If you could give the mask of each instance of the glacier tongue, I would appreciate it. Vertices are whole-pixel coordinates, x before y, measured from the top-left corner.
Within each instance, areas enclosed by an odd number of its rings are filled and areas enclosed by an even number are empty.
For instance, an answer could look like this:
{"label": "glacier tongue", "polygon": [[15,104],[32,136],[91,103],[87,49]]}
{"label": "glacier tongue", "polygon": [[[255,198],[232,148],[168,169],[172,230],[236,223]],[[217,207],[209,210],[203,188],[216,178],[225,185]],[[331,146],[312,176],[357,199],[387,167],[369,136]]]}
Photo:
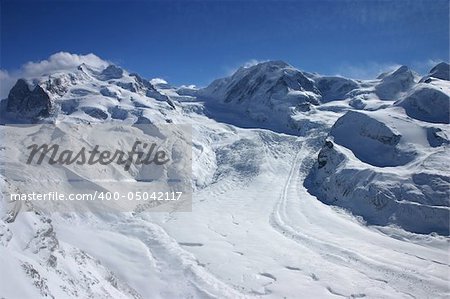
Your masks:
{"label": "glacier tongue", "polygon": [[[93,125],[97,123],[111,123],[126,126],[151,123],[156,130],[169,123],[192,125],[192,173],[193,205],[191,213],[150,213],[143,210],[128,212],[47,213],[31,202],[9,202],[5,197],[0,200],[0,266],[8,275],[1,276],[0,295],[9,298],[98,298],[167,298],[190,297],[198,298],[299,297],[320,298],[341,296],[351,298],[442,298],[448,294],[448,229],[450,198],[448,109],[450,89],[446,64],[440,64],[419,82],[417,75],[405,66],[371,80],[358,80],[301,72],[283,61],[271,61],[240,69],[232,76],[216,80],[203,90],[192,86],[174,87],[161,79],[147,80],[110,63],[98,62],[94,65],[84,64],[46,72],[19,81],[1,105],[2,123],[53,123]],[[0,174],[0,188],[7,193],[38,189],[40,181],[6,158],[25,152],[20,142],[5,142],[0,148],[0,164],[11,177]],[[118,170],[107,166],[104,172],[96,170],[103,179],[117,179]],[[0,130],[2,140],[14,140],[15,130]],[[59,134],[57,138],[69,137],[79,143],[82,134]],[[62,175],[61,188],[71,188]],[[113,143],[98,136],[98,142]],[[14,184],[14,178],[21,180],[22,184]]]}

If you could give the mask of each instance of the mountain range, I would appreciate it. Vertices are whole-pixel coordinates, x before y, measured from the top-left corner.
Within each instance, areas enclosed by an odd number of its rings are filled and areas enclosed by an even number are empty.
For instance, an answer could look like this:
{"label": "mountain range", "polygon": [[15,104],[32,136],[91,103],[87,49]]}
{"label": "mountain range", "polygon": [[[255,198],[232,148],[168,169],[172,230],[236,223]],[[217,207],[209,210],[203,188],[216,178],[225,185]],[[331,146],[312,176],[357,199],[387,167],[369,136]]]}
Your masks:
{"label": "mountain range", "polygon": [[[240,68],[230,76],[216,80],[206,87],[184,86],[176,87],[160,79],[148,80],[104,60],[101,65],[81,64],[18,79],[0,104],[2,145],[0,185],[4,192],[32,192],[40,184],[38,175],[21,169],[7,158],[25,152],[22,141],[14,139],[14,130],[22,130],[18,124],[55,124],[90,125],[109,123],[128,125],[151,124],[158,127],[168,124],[187,124],[192,126],[192,178],[193,202],[192,213],[156,213],[141,211],[112,214],[93,212],[48,214],[32,204],[8,202],[5,194],[0,202],[0,263],[8,277],[1,277],[0,295],[6,298],[35,297],[104,297],[125,298],[212,297],[229,298],[266,296],[293,297],[300,293],[310,297],[445,297],[448,293],[448,245],[450,206],[449,110],[450,98],[449,63],[441,62],[422,77],[406,66],[381,74],[374,80],[362,80],[304,72],[282,61],[268,61]],[[76,132],[69,132],[68,145],[79,137]],[[131,172],[123,175],[132,180],[137,177]],[[336,279],[335,270],[347,274]],[[72,184],[62,179],[62,189]],[[104,174],[115,180],[115,171]]]}

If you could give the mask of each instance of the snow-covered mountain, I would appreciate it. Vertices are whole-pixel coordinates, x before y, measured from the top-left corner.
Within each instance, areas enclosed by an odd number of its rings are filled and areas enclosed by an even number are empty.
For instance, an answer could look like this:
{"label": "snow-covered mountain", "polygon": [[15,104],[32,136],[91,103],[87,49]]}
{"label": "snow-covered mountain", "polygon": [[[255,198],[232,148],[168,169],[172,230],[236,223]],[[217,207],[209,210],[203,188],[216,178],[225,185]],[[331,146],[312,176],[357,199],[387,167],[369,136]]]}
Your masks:
{"label": "snow-covered mountain", "polygon": [[[55,120],[74,119],[81,121],[99,121],[118,120],[141,121],[145,116],[139,114],[145,109],[135,109],[141,107],[159,109],[163,111],[175,109],[174,103],[165,95],[157,91],[153,85],[136,74],[131,74],[112,64],[101,70],[82,64],[62,71],[31,78],[20,78],[13,87],[3,104],[4,108],[2,112],[4,121],[19,122],[35,122],[44,118]],[[149,102],[149,98],[157,101]]]}
{"label": "snow-covered mountain", "polygon": [[[192,149],[192,178],[193,200],[192,213],[156,213],[143,210],[119,213],[85,212],[49,213],[33,202],[11,203],[5,198],[0,199],[0,260],[1,270],[0,297],[11,298],[99,298],[197,298],[296,297],[303,293],[305,297],[392,298],[442,298],[448,295],[448,244],[450,205],[449,142],[450,130],[448,126],[450,86],[447,63],[438,64],[423,79],[405,65],[373,80],[361,80],[303,72],[281,61],[270,61],[239,69],[230,77],[218,79],[202,90],[192,86],[175,87],[161,79],[148,80],[105,61],[48,70],[19,79],[11,89],[9,96],[0,103],[1,124],[34,123],[78,124],[95,128],[96,124],[112,123],[121,125],[150,124],[161,130],[167,123],[192,125],[192,140],[186,141]],[[14,138],[28,128],[6,125],[0,131],[3,143],[0,149],[0,185],[3,192],[29,192],[42,188],[36,174],[8,159],[25,153],[24,143]],[[120,176],[130,180],[138,179],[138,170],[125,172],[107,166],[93,169],[94,175],[106,180]],[[84,132],[68,132],[50,137],[68,145],[85,142]],[[58,172],[61,190],[73,188],[62,172]],[[70,175],[84,176],[76,169],[71,169]],[[119,138],[122,145],[130,145],[130,140]],[[102,142],[101,131],[95,137]]]}
{"label": "snow-covered mountain", "polygon": [[[303,72],[281,61],[269,61],[249,67],[241,67],[232,76],[216,80],[204,89],[200,89],[196,94],[199,99],[205,100],[205,104],[216,116],[225,110],[241,115],[245,119],[255,120],[262,127],[293,134],[302,134],[314,127],[320,127],[324,122],[311,115],[323,114],[323,110],[338,109],[374,110],[390,106],[393,102],[402,99],[398,104],[405,107],[409,115],[418,109],[431,109],[442,106],[441,115],[434,111],[430,112],[441,121],[445,123],[445,115],[448,110],[448,93],[445,86],[437,86],[436,79],[432,76],[445,77],[444,64],[436,65],[427,77],[432,77],[427,82],[432,83],[427,85],[419,84],[420,77],[406,66],[402,66],[395,70],[381,74],[376,80],[356,80],[334,76],[324,76]],[[420,106],[420,101],[431,94],[434,89],[433,101],[439,102],[427,108]],[[430,119],[425,113],[421,116]],[[223,117],[225,123],[229,117]],[[310,117],[305,121],[305,115]],[[420,92],[425,92],[421,97]]]}
{"label": "snow-covered mountain", "polygon": [[268,61],[249,67],[241,67],[230,77],[216,80],[207,87],[197,93],[199,98],[206,100],[206,106],[216,114],[221,111],[228,110],[242,114],[242,117],[256,120],[260,125],[273,129],[277,128],[282,131],[297,132],[303,129],[291,118],[296,114],[311,110],[315,106],[319,105],[321,96],[315,82],[300,71],[282,61]]}
{"label": "snow-covered mountain", "polygon": [[436,66],[431,70],[427,80],[420,80],[407,68],[402,66],[398,70],[380,75],[381,80],[375,87],[375,94],[393,94],[389,105],[366,111],[348,111],[335,122],[331,129],[326,143],[320,151],[316,168],[312,170],[307,183],[311,192],[326,202],[348,208],[356,214],[362,215],[368,223],[380,225],[396,224],[408,230],[421,233],[439,232],[445,235],[449,234],[450,177],[448,171],[450,162],[447,158],[450,131],[448,125],[449,121],[450,85],[448,81],[434,77]]}
{"label": "snow-covered mountain", "polygon": [[393,71],[382,74],[377,78],[381,80],[379,84],[375,88],[377,96],[381,99],[386,99],[391,100],[400,95],[400,93],[408,91],[418,80],[418,75],[416,74],[406,66],[402,66],[397,69]]}
{"label": "snow-covered mountain", "polygon": [[449,162],[446,157],[449,130],[447,125],[439,125],[413,121],[404,115],[404,112],[396,107],[371,112],[363,112],[349,111],[334,124],[329,134],[328,140],[319,153],[317,165],[311,174],[310,190],[319,198],[325,202],[347,208],[358,215],[362,215],[368,223],[379,225],[396,224],[410,231],[422,233],[438,232],[445,235],[449,233],[450,178],[448,172]]}

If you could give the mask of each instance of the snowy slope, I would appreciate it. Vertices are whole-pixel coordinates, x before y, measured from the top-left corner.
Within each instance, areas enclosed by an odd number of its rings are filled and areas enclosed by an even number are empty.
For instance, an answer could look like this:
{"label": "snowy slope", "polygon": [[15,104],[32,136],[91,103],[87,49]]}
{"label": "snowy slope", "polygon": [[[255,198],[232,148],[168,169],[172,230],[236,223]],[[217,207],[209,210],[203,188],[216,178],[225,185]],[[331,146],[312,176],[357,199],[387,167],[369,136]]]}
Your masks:
{"label": "snowy slope", "polygon": [[313,193],[326,202],[347,208],[356,214],[362,215],[367,222],[379,225],[396,224],[408,230],[421,233],[438,232],[447,235],[449,231],[450,179],[448,172],[449,162],[446,156],[448,141],[447,137],[450,132],[448,126],[430,124],[422,122],[415,122],[405,116],[403,112],[396,107],[374,112],[348,112],[338,120],[332,128],[326,144],[319,153],[317,165],[313,169],[308,186]]}
{"label": "snowy slope", "polygon": [[442,80],[435,80],[424,84],[419,84],[412,89],[407,95],[396,103],[396,105],[403,107],[407,115],[413,118],[427,122],[447,124],[449,123],[449,101],[450,87],[446,81]]}
{"label": "snowy slope", "polygon": [[363,216],[367,223],[381,225],[394,224],[410,231],[422,233],[438,232],[445,235],[449,234],[450,177],[448,171],[450,164],[448,157],[450,85],[449,81],[433,77],[437,70],[446,64],[440,64],[431,70],[427,80],[417,80],[417,76],[405,66],[395,71],[380,75],[381,82],[376,85],[374,93],[395,95],[389,105],[367,110],[375,111],[349,111],[339,118],[330,130],[329,135],[318,156],[318,160],[305,183],[311,192],[325,202],[347,208],[356,214]]}
{"label": "snowy slope", "polygon": [[[1,270],[0,297],[11,298],[217,298],[298,298],[299,294],[307,298],[444,298],[449,295],[448,216],[449,211],[448,126],[439,120],[448,98],[448,81],[436,78],[420,83],[413,71],[402,69],[366,81],[304,73],[283,62],[276,61],[239,69],[233,76],[213,82],[208,88],[197,90],[194,86],[174,87],[160,79],[148,81],[106,62],[96,66],[87,64],[26,78],[8,100],[2,102],[2,122],[53,122],[93,126],[97,123],[153,123],[159,128],[168,123],[192,124],[192,187],[194,191],[192,213],[137,212],[131,213],[81,212],[47,213],[37,205],[20,206],[0,201],[0,260]],[[20,185],[1,174],[1,190],[31,190],[39,188],[31,171],[21,171],[5,158],[25,150],[13,137],[13,130],[0,150],[0,162],[6,174],[13,174],[27,182]],[[107,166],[101,174],[104,179],[117,178],[118,173],[132,180],[132,175]],[[424,89],[447,95],[427,105],[428,94],[416,93]],[[72,142],[84,142],[73,131]],[[63,189],[72,187],[61,176]],[[19,209],[31,211],[18,213]]]}
{"label": "snowy slope", "polygon": [[137,121],[139,117],[144,117],[142,108],[150,108],[161,111],[158,115],[157,121],[164,119],[164,114],[176,108],[169,97],[157,91],[149,81],[143,79],[136,74],[130,74],[119,67],[111,65],[102,70],[83,64],[77,67],[49,74],[44,74],[40,77],[19,79],[10,92],[8,97],[3,105],[7,107],[2,111],[4,122],[35,122],[43,117],[61,120],[68,119],[83,122],[93,122],[115,120]]}
{"label": "snowy slope", "polygon": [[[216,80],[207,87],[197,93],[198,99],[204,99],[207,110],[211,112],[211,116],[225,122],[229,122],[235,119],[234,115],[239,114],[242,118],[256,121],[258,126],[283,132],[298,133],[307,129],[304,124],[293,120],[292,116],[300,112],[310,111],[319,104],[320,94],[313,80],[307,77],[304,73],[281,61],[269,61],[249,67],[241,67],[230,77]],[[221,115],[221,111],[232,111],[233,116]]]}

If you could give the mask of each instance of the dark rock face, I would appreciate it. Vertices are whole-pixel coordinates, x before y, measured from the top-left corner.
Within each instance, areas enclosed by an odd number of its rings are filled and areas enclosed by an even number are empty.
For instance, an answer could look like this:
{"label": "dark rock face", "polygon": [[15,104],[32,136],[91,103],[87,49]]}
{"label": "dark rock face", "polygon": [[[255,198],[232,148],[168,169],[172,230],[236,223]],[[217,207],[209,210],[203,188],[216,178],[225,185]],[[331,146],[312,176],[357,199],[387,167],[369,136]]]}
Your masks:
{"label": "dark rock face", "polygon": [[318,155],[318,159],[317,160],[319,169],[324,167],[327,163],[327,161],[329,157],[330,150],[333,149],[334,146],[332,142],[328,140],[327,139],[324,146],[321,150]]}
{"label": "dark rock face", "polygon": [[47,81],[45,82],[45,86],[46,90],[52,94],[55,94],[59,96],[63,96],[68,90],[68,88],[70,84],[75,84],[76,82],[76,78],[72,75],[74,74],[70,74],[65,78],[57,77],[55,78],[49,77]]}
{"label": "dark rock face", "polygon": [[313,93],[319,94],[320,92],[316,87],[314,81],[306,77],[302,72],[295,70],[286,70],[284,74],[279,80],[277,83],[287,88],[295,90],[308,91],[315,92]]}
{"label": "dark rock face", "polygon": [[422,83],[430,83],[435,78],[450,81],[450,66],[449,64],[445,62],[441,62],[435,66],[430,70],[429,74],[423,77],[420,81]]}
{"label": "dark rock face", "polygon": [[92,117],[97,119],[104,120],[108,118],[108,114],[101,110],[101,109],[93,107],[84,107],[80,110],[82,110],[87,114]]}
{"label": "dark rock face", "polygon": [[431,147],[437,147],[442,145],[446,145],[450,143],[448,136],[439,128],[429,127],[431,128],[427,128],[427,139]]}
{"label": "dark rock face", "polygon": [[142,89],[147,88],[147,89],[156,90],[152,84],[148,81],[144,79],[137,74],[135,73],[133,73],[129,75],[133,77],[134,77],[136,81]]}
{"label": "dark rock face", "polygon": [[108,112],[110,113],[112,119],[114,119],[125,120],[128,116],[128,111],[124,109],[119,107],[120,106],[116,106],[114,107],[108,108]]}
{"label": "dark rock face", "polygon": [[29,89],[27,82],[23,79],[19,79],[11,90],[7,99],[6,110],[8,112],[14,113],[18,116],[22,118],[27,118],[44,117],[49,116],[52,107],[52,103],[49,96],[42,87],[38,85],[32,90]]}
{"label": "dark rock face", "polygon": [[135,93],[139,90],[138,89],[132,82],[126,82],[128,83],[122,82],[117,82],[116,85],[126,90],[128,90]]}
{"label": "dark rock face", "polygon": [[450,79],[450,74],[449,68],[450,70],[450,66],[448,63],[442,62],[441,62],[430,70],[430,76],[436,78],[449,81]]}
{"label": "dark rock face", "polygon": [[117,92],[113,91],[107,87],[105,86],[100,89],[100,94],[106,97],[117,98],[119,98],[119,94],[118,96]]}
{"label": "dark rock face", "polygon": [[114,65],[110,65],[105,69],[103,70],[101,74],[101,78],[104,80],[119,79],[123,76],[123,69],[120,68]]}

